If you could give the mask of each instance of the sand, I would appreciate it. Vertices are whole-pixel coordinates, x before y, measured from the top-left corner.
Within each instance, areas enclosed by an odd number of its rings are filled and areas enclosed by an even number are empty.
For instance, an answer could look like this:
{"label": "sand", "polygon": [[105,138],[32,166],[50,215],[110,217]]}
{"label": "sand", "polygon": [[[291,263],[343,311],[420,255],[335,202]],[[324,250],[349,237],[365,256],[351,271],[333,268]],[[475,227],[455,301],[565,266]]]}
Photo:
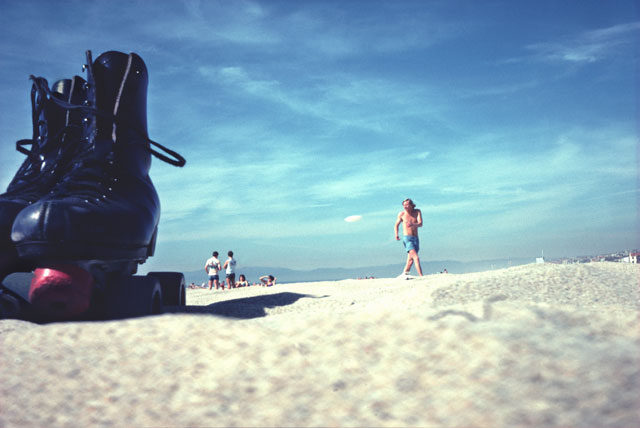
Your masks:
{"label": "sand", "polygon": [[0,427],[172,426],[320,426],[511,427],[515,426],[610,427],[639,427],[640,419],[640,349],[638,265],[595,263],[576,265],[539,264],[474,274],[432,275],[409,280],[395,279],[352,280],[278,285],[272,288],[254,287],[229,291],[187,290],[187,308],[159,316],[120,321],[37,324],[13,320],[0,321]]}

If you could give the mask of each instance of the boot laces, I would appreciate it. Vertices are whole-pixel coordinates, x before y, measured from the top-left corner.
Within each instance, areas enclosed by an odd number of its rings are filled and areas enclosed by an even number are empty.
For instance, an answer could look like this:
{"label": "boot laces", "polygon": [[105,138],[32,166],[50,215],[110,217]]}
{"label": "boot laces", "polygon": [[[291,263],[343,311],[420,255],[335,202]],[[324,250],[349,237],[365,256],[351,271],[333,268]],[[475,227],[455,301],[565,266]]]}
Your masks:
{"label": "boot laces", "polygon": [[[78,136],[65,144],[66,150],[66,158],[73,158],[73,165],[58,184],[50,192],[53,197],[73,194],[74,196],[89,199],[104,199],[118,182],[113,150],[109,151],[106,156],[97,154],[91,138]],[[52,101],[62,108],[71,111],[80,111],[83,117],[83,127],[78,127],[82,132],[91,131],[90,127],[94,124],[96,117],[106,118],[119,127],[123,127],[142,137],[134,143],[140,145],[147,151],[159,159],[172,165],[180,167],[185,166],[186,160],[180,154],[152,140],[144,133],[129,124],[118,119],[115,115],[102,111],[88,102],[83,104],[75,104],[58,98],[51,95],[51,90],[45,85],[41,85],[41,89],[47,94]],[[90,98],[90,87],[94,84],[91,67],[88,67],[88,77],[85,89],[88,89],[87,102]],[[153,149],[152,146],[156,147],[165,152],[167,155]],[[91,64],[89,51],[87,55],[88,63]]]}
{"label": "boot laces", "polygon": [[[16,150],[28,157],[18,170],[14,178],[10,184],[4,196],[18,196],[22,199],[30,201],[37,199],[42,192],[43,180],[50,180],[53,175],[56,164],[53,160],[56,156],[56,151],[60,150],[60,142],[73,126],[66,125],[53,135],[49,135],[50,127],[46,119],[42,119],[43,111],[52,100],[57,99],[49,89],[46,79],[39,77],[29,76],[33,82],[31,93],[32,116],[34,135],[31,139],[24,139],[16,141]],[[25,148],[30,145],[30,149]]]}
{"label": "boot laces", "polygon": [[[150,153],[159,159],[174,166],[181,167],[186,164],[185,158],[178,153],[152,140],[146,135],[138,129],[125,122],[121,121],[115,115],[100,110],[96,107],[80,104],[74,104],[51,96],[51,100],[61,107],[68,110],[79,110],[85,114],[85,117],[93,115],[108,119],[119,126],[123,126],[137,134],[142,139],[138,143]],[[47,94],[51,95],[50,89],[44,84],[43,89]],[[169,155],[169,156],[155,150],[151,146],[158,148]]]}

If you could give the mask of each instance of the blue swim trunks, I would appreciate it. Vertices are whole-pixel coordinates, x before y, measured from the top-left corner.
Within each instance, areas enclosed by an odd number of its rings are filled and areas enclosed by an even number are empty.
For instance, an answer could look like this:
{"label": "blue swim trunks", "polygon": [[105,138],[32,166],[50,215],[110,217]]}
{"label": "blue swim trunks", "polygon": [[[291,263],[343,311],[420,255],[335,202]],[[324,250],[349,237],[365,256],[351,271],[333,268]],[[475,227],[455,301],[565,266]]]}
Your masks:
{"label": "blue swim trunks", "polygon": [[410,251],[415,249],[416,253],[419,252],[419,240],[418,236],[405,235],[403,238],[403,243],[407,252],[411,252]]}
{"label": "blue swim trunks", "polygon": [[209,275],[209,280],[213,281],[214,280],[219,280],[219,275],[215,274],[217,275]]}

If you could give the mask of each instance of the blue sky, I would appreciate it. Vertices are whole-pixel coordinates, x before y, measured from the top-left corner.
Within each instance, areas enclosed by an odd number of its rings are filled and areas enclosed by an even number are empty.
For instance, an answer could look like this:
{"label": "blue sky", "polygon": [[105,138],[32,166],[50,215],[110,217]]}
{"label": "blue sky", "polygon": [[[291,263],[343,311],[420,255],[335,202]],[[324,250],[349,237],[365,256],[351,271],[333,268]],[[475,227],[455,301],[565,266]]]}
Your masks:
{"label": "blue sky", "polygon": [[[403,264],[406,255],[392,233],[403,198],[412,197],[425,218],[421,231],[421,259],[467,261],[506,257],[569,256],[638,248],[638,125],[637,116],[640,18],[636,1],[246,1],[0,1],[0,186],[6,186],[23,160],[13,142],[31,136],[29,74],[45,76],[50,82],[81,73],[85,50],[91,49],[95,57],[108,50],[139,53],[149,67],[148,117],[150,138],[181,153],[188,161],[181,170],[154,159],[151,174],[163,204],[157,253],[142,270],[198,270],[213,250],[235,252],[240,266],[274,266],[298,269]],[[347,223],[343,218],[361,214],[362,221]]]}

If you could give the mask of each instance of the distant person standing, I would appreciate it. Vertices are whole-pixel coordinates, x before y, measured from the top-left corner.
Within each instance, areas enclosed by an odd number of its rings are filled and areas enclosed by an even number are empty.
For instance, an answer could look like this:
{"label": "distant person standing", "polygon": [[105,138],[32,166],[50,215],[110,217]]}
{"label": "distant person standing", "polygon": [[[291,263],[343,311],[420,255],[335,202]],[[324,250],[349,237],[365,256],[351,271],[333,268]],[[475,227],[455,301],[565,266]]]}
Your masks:
{"label": "distant person standing", "polygon": [[223,268],[227,269],[226,270],[226,279],[227,285],[230,289],[235,287],[235,273],[236,261],[233,257],[233,251],[228,251],[229,258],[225,261]]}
{"label": "distant person standing", "polygon": [[[205,266],[205,271],[207,273],[209,280],[209,290],[211,290],[214,284],[216,290],[220,287],[219,280],[219,271],[221,270],[221,266],[220,262],[217,258],[219,254],[216,250],[212,253],[212,257],[207,260]],[[224,289],[224,285],[222,288]]]}
{"label": "distant person standing", "polygon": [[419,248],[418,228],[423,226],[421,210],[416,209],[414,202],[408,198],[403,201],[403,206],[404,210],[399,213],[394,227],[395,239],[400,241],[398,230],[401,222],[403,225],[403,244],[408,254],[404,274],[408,275],[413,264],[414,264],[419,275],[423,275],[418,254]]}

